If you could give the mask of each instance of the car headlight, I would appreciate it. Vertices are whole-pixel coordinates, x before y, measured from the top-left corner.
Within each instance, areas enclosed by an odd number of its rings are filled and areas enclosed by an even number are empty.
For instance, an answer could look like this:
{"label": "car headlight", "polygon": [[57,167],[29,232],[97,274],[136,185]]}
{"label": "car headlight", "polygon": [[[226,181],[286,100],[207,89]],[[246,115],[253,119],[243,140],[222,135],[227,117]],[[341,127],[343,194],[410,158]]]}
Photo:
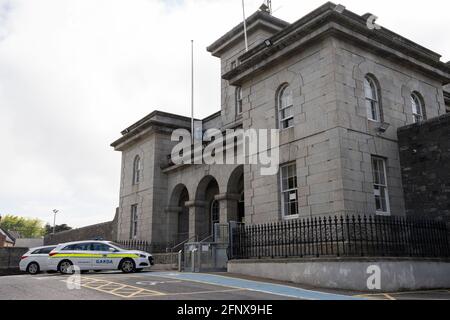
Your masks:
{"label": "car headlight", "polygon": [[140,254],[139,257],[142,258],[147,259],[147,256],[145,255]]}

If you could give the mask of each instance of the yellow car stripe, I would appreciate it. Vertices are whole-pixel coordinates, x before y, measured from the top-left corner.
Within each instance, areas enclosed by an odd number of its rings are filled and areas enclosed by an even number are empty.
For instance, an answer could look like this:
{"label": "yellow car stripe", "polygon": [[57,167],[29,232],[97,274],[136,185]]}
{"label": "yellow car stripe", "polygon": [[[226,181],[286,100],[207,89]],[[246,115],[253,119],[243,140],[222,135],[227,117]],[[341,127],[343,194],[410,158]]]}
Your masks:
{"label": "yellow car stripe", "polygon": [[109,254],[105,256],[106,255],[96,254],[56,254],[50,257],[53,258],[138,258],[139,256],[135,254]]}

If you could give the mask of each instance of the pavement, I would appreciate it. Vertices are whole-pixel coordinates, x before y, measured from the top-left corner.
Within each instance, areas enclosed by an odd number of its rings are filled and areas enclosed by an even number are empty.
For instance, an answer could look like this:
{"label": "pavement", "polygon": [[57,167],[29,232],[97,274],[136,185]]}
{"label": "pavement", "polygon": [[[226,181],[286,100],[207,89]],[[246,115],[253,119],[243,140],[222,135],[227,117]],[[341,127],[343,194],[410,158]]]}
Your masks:
{"label": "pavement", "polygon": [[416,292],[363,294],[354,292],[308,288],[298,285],[224,273],[205,274],[152,271],[132,274],[124,274],[120,272],[91,273],[71,276],[57,274],[23,275],[0,277],[0,300],[235,300],[378,300],[450,300],[450,290],[421,291]]}

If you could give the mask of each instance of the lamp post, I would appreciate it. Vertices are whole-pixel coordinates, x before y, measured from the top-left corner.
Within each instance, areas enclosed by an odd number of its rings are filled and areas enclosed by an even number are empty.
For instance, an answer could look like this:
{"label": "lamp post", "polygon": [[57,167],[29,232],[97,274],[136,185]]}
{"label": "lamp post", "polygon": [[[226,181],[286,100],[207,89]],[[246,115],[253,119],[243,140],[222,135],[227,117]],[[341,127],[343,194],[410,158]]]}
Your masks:
{"label": "lamp post", "polygon": [[55,235],[56,221],[56,214],[60,211],[55,209],[53,211],[54,215],[54,219],[53,230],[53,235]]}

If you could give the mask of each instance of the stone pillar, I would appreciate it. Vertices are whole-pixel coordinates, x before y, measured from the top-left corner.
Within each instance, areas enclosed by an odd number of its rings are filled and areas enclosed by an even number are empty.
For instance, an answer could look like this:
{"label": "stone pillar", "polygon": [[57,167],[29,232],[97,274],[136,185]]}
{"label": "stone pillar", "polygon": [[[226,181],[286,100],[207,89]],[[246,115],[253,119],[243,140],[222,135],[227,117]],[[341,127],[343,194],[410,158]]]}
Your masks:
{"label": "stone pillar", "polygon": [[223,193],[225,194],[220,194],[215,196],[215,200],[219,201],[220,205],[220,224],[226,224],[231,221],[237,221],[238,217],[238,202],[240,198],[240,194]]}
{"label": "stone pillar", "polygon": [[208,223],[208,219],[205,219],[205,212],[206,202],[202,201],[189,201],[185,203],[185,206],[189,208],[189,238],[193,239],[196,237],[200,237],[204,235],[206,231],[204,225]]}
{"label": "stone pillar", "polygon": [[165,209],[166,215],[166,240],[168,247],[176,245],[178,229],[178,217],[183,208],[180,207],[168,207]]}

